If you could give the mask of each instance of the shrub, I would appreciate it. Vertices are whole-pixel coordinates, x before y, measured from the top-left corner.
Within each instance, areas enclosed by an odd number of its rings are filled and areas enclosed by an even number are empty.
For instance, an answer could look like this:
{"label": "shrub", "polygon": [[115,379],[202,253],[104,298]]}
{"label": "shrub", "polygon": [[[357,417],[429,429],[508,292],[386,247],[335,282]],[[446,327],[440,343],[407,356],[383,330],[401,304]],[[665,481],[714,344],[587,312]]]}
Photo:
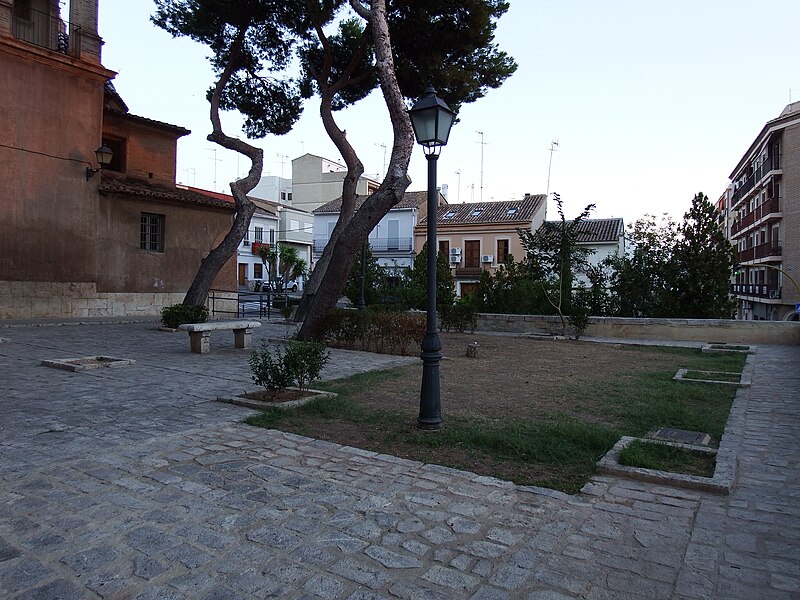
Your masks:
{"label": "shrub", "polygon": [[283,359],[285,370],[293,379],[301,390],[308,389],[309,384],[319,378],[321,371],[330,358],[330,352],[326,351],[325,346],[321,343],[313,341],[297,341],[289,345]]}
{"label": "shrub", "polygon": [[291,343],[283,352],[280,347],[272,351],[267,342],[263,340],[261,349],[253,351],[249,360],[252,373],[252,378],[255,383],[264,387],[273,396],[280,390],[295,384],[302,390],[308,389],[308,385],[313,381],[318,379],[322,369],[329,360],[330,354],[321,343],[305,341]]}
{"label": "shrub", "polygon": [[249,361],[252,373],[252,378],[255,383],[265,388],[273,397],[280,390],[292,385],[294,378],[291,373],[287,371],[285,364],[285,355],[280,348],[276,348],[273,354],[266,341],[262,341],[261,349],[252,351]]}
{"label": "shrub", "polygon": [[208,320],[209,313],[207,307],[203,305],[192,305],[177,304],[165,307],[161,311],[162,322],[165,327],[176,328],[182,324],[189,323],[202,323]]}
{"label": "shrub", "polygon": [[419,345],[425,330],[424,315],[382,309],[374,310],[370,309],[360,311],[345,309],[335,309],[327,315],[324,328],[324,339],[328,345],[349,348],[357,348],[379,352],[406,355],[409,344]]}
{"label": "shrub", "polygon": [[442,319],[441,324],[442,328],[448,331],[453,327],[456,331],[463,332],[469,329],[470,333],[473,333],[477,325],[477,319],[478,311],[474,304],[467,299],[462,298],[446,311],[442,313]]}

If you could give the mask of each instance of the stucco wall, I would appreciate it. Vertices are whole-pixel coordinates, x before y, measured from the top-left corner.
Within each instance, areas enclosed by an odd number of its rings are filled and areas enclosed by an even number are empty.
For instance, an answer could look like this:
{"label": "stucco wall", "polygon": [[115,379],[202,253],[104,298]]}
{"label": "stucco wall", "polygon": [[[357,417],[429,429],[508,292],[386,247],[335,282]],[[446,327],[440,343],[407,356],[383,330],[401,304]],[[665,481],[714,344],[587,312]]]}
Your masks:
{"label": "stucco wall", "polygon": [[127,176],[150,181],[158,184],[172,186],[175,181],[176,149],[176,135],[163,130],[151,130],[147,127],[122,116],[112,114],[107,112],[104,116],[103,129],[102,135],[125,140],[125,172]]}
{"label": "stucco wall", "polygon": [[[630,339],[651,339],[758,344],[800,344],[800,322],[741,321],[737,320],[665,319],[642,319],[607,317],[592,317],[584,335],[598,337],[610,337]],[[561,334],[562,330],[560,319],[556,316],[488,314],[480,314],[478,322],[478,330],[485,331],[523,333]]]}
{"label": "stucco wall", "polygon": [[[191,205],[149,202],[116,195],[100,197],[97,234],[99,259],[97,278],[97,288],[99,292],[175,293],[186,291],[193,280],[202,259],[219,242],[230,227],[233,216],[229,210]],[[165,251],[161,253],[144,251],[139,249],[141,212],[165,215]],[[213,288],[236,289],[235,255],[218,275]]]}

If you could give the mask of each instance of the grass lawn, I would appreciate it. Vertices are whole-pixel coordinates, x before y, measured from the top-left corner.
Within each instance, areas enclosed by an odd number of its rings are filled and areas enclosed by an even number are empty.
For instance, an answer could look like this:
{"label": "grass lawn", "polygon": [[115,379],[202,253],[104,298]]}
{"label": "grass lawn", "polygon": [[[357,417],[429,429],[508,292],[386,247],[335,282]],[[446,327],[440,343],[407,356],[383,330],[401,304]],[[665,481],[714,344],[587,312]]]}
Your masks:
{"label": "grass lawn", "polygon": [[713,455],[689,450],[660,443],[646,442],[635,440],[622,450],[619,459],[620,464],[636,467],[688,474],[705,477],[712,477],[714,473],[715,459]]}
{"label": "grass lawn", "polygon": [[[441,432],[421,432],[416,429],[422,368],[420,364],[313,385],[340,394],[336,399],[323,399],[290,411],[270,411],[248,419],[249,423],[426,462],[440,464],[526,484],[549,487],[575,493],[595,471],[595,462],[623,435],[641,436],[662,426],[705,432],[718,444],[736,388],[672,380],[677,368],[740,372],[745,362],[745,355],[704,353],[693,349],[598,344],[584,341],[554,341],[521,337],[451,334],[441,335],[445,358],[441,364],[441,397],[444,428]],[[465,357],[466,344],[477,340],[480,345],[477,359]]]}

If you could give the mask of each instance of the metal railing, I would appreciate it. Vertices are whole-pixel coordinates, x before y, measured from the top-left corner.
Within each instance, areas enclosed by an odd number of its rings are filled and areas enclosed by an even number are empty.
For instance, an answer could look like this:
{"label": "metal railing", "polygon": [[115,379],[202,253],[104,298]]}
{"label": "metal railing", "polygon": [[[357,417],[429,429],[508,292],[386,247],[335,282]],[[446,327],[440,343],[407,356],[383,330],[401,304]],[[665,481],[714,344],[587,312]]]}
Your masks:
{"label": "metal railing", "polygon": [[765,298],[774,299],[781,299],[782,292],[782,288],[771,286],[767,284],[732,284],[729,291],[733,294]]}
{"label": "metal railing", "polygon": [[757,259],[769,257],[778,257],[782,256],[782,247],[780,243],[766,242],[767,243],[760,244],[751,248],[739,251],[737,255],[737,262],[741,263],[751,261]]}
{"label": "metal railing", "polygon": [[76,27],[60,18],[57,14],[52,14],[32,9],[23,9],[18,13],[14,13],[12,21],[12,35],[16,38],[38,46],[75,57],[79,56],[79,35],[80,27]]}
{"label": "metal railing", "polygon": [[[413,237],[398,237],[396,238],[377,238],[369,240],[369,248],[373,253],[384,252],[409,252],[413,250]],[[318,254],[322,253],[330,238],[314,238],[313,243],[313,252]]]}
{"label": "metal railing", "polygon": [[781,197],[766,200],[749,213],[745,215],[740,219],[734,221],[731,227],[731,234],[733,235],[749,226],[766,216],[773,213],[779,213],[781,210]]}
{"label": "metal railing", "polygon": [[734,205],[754,187],[756,182],[760,181],[765,176],[774,170],[779,170],[781,167],[781,154],[777,154],[767,158],[763,163],[756,167],[754,171],[744,182],[742,186],[735,191],[732,197],[732,204]]}
{"label": "metal railing", "polygon": [[207,301],[210,317],[231,317],[242,318],[246,317],[271,318],[272,293],[268,291],[264,292],[234,292],[225,290],[211,289]]}

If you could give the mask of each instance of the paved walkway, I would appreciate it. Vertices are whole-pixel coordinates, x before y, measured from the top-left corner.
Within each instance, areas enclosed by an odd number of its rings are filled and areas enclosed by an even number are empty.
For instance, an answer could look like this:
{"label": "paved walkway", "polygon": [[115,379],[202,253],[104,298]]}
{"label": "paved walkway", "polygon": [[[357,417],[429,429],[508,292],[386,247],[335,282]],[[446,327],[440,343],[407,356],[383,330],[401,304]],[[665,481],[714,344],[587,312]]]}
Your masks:
{"label": "paved walkway", "polygon": [[[657,598],[800,599],[800,348],[760,346],[755,362],[753,387],[747,391],[739,487],[727,497],[599,476],[577,497],[534,488],[239,424],[250,411],[211,401],[216,395],[251,386],[245,352],[233,348],[233,336],[213,335],[211,355],[190,355],[187,335],[156,332],[153,323],[0,328],[0,381],[0,598],[307,598],[348,599],[523,598],[532,600]],[[39,366],[40,359],[100,355],[136,359],[134,366],[74,373]],[[325,378],[417,360],[337,350]],[[282,325],[264,327],[255,336],[282,335]]]}

